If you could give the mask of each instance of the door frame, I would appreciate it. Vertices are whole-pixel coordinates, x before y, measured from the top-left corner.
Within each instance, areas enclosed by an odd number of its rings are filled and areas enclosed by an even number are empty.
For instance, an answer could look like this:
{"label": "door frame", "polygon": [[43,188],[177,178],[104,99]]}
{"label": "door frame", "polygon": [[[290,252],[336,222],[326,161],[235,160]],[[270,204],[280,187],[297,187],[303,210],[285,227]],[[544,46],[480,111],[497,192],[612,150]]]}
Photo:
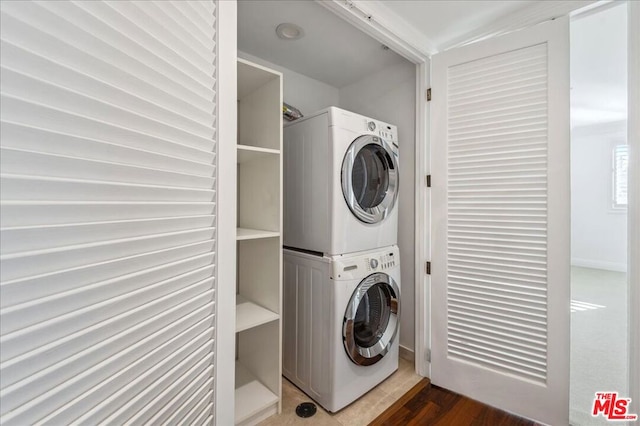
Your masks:
{"label": "door frame", "polygon": [[216,226],[217,236],[216,253],[217,257],[215,335],[215,346],[213,419],[217,425],[235,425],[235,392],[228,388],[235,383],[236,309],[236,251],[237,175],[236,171],[237,113],[237,6],[236,2],[218,0],[217,4],[218,16],[216,22],[218,70],[217,92],[218,96],[218,109],[217,200],[225,200],[225,203],[215,202],[218,209]]}
{"label": "door frame", "polygon": [[640,82],[637,77],[640,76],[640,28],[637,24],[640,20],[640,3],[628,0],[628,58],[628,137],[627,142],[630,147],[630,155],[628,185],[629,190],[628,213],[628,245],[629,267],[628,271],[629,287],[628,297],[629,315],[629,370],[630,374],[629,391],[635,413],[640,413],[640,313],[637,309],[631,309],[632,306],[640,306],[640,250]]}
{"label": "door frame", "polygon": [[[416,373],[430,378],[430,277],[425,273],[424,264],[431,257],[430,236],[430,197],[424,180],[430,169],[429,104],[426,99],[426,91],[430,84],[430,56],[438,51],[438,47],[415,30],[403,19],[381,4],[351,0],[335,0],[327,1],[315,0],[321,5],[390,48],[416,65],[416,108],[415,179],[414,184],[415,202],[415,316],[415,339],[414,344]],[[640,258],[640,84],[631,77],[640,75],[640,29],[635,23],[640,21],[640,3],[628,1],[628,38],[628,71],[629,78],[628,95],[628,143],[631,147],[629,190],[629,306],[640,306],[640,263],[630,260]],[[502,34],[565,15],[586,7],[597,7],[607,3],[588,0],[549,3],[539,2],[475,30],[442,47],[446,49],[470,43],[480,39]],[[629,309],[629,339],[630,395],[637,413],[640,403],[640,312]]]}

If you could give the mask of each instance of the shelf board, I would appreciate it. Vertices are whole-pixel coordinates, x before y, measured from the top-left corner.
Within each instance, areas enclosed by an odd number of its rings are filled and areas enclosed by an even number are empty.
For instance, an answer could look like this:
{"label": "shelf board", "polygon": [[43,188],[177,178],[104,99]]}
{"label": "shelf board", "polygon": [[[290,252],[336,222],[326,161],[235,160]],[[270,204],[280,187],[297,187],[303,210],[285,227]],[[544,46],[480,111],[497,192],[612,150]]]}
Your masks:
{"label": "shelf board", "polygon": [[244,240],[267,238],[279,237],[281,233],[277,232],[257,229],[241,228],[237,228],[237,235],[236,239],[239,241]]}
{"label": "shelf board", "polygon": [[272,321],[278,320],[281,316],[248,300],[241,295],[237,295],[236,300],[236,332],[240,332]]}
{"label": "shelf board", "polygon": [[247,145],[237,145],[237,163],[243,163],[255,160],[265,156],[272,155],[279,155],[281,151],[273,149],[258,147]]}
{"label": "shelf board", "polygon": [[235,381],[236,379],[235,390],[235,423],[237,424],[260,414],[268,409],[273,408],[277,413],[278,396],[261,383],[240,363],[236,361]]}

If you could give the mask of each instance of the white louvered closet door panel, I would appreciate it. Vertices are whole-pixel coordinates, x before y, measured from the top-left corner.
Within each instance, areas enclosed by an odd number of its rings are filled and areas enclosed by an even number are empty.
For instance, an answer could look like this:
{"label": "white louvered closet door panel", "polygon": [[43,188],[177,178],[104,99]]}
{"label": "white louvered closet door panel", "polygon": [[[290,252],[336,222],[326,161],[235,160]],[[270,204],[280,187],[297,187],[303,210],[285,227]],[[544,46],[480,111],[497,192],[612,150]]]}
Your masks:
{"label": "white louvered closet door panel", "polygon": [[569,266],[569,192],[568,20],[560,20],[434,56],[433,187],[434,229],[432,279],[433,338],[432,345],[432,379],[434,383],[511,412],[551,424],[568,424]]}
{"label": "white louvered closet door panel", "polygon": [[2,424],[203,424],[212,422],[213,410],[216,236],[216,3],[212,1],[88,1],[1,2],[1,287],[0,388]]}

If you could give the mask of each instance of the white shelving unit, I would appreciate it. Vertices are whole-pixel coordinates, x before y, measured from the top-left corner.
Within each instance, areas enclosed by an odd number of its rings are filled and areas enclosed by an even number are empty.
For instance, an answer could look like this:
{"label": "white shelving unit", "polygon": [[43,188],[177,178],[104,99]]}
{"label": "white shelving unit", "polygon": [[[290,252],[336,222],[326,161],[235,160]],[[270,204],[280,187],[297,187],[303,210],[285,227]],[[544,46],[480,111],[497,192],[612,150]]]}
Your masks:
{"label": "white shelving unit", "polygon": [[282,77],[280,73],[239,58],[238,63],[238,143],[237,147],[238,199],[237,259],[236,346],[235,421],[237,425],[252,425],[281,411],[281,382],[282,244]]}

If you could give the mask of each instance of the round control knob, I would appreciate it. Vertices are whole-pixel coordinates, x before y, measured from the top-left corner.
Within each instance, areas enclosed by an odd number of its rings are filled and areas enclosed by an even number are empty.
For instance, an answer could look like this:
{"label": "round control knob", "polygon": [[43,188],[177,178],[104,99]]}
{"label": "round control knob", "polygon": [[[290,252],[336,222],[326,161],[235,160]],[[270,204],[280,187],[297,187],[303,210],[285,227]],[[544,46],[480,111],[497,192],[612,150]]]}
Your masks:
{"label": "round control knob", "polygon": [[368,128],[370,131],[374,131],[376,129],[376,125],[375,122],[371,121],[369,121],[368,124]]}
{"label": "round control knob", "polygon": [[378,261],[375,259],[370,259],[370,266],[372,269],[376,269],[378,265]]}

